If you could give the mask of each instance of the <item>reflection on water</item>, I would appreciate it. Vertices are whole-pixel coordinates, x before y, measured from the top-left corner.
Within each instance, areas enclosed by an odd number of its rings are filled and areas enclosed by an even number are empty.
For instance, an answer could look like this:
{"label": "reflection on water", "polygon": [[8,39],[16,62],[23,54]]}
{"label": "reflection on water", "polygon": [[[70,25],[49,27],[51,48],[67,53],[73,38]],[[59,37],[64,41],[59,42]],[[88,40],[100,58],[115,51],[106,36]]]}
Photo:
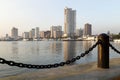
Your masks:
{"label": "reflection on water", "polygon": [[92,41],[83,41],[83,47],[86,51],[87,50],[92,46]]}
{"label": "reflection on water", "polygon": [[[83,41],[83,47],[85,51],[88,50],[91,46],[92,48],[92,41]],[[90,53],[85,56],[85,60],[87,63],[91,61],[89,60],[92,60],[92,52],[88,52]]]}
{"label": "reflection on water", "polygon": [[12,42],[12,53],[14,54],[18,54],[18,43],[16,42]]}
{"label": "reflection on water", "polygon": [[51,43],[50,48],[52,53],[56,53],[57,54],[62,53],[62,43],[60,42],[55,42],[55,41]]}
{"label": "reflection on water", "polygon": [[75,57],[76,54],[75,47],[76,42],[74,41],[68,41],[63,43],[64,47],[64,60],[66,61],[72,59],[74,57]]}
{"label": "reflection on water", "polygon": [[19,49],[18,51],[18,42],[14,41],[15,42],[12,42],[11,46],[12,56],[11,54],[11,59],[18,61],[19,60],[18,53]]}
{"label": "reflection on water", "polygon": [[40,52],[39,46],[40,46],[37,42],[36,45],[36,54],[40,55],[39,54],[39,50]]}
{"label": "reflection on water", "polygon": [[39,55],[39,49],[40,51],[39,47],[40,45],[37,41],[35,42],[33,43],[35,44],[31,44],[30,48],[31,46],[31,54],[34,54]]}

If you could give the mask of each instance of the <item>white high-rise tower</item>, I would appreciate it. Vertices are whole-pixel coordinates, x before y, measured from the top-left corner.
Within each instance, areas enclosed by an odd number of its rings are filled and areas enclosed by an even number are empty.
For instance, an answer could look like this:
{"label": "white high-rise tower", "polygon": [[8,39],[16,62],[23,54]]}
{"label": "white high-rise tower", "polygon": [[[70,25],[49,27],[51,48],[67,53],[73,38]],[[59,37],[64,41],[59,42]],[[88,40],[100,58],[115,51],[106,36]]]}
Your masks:
{"label": "white high-rise tower", "polygon": [[64,34],[68,37],[74,37],[76,28],[76,10],[72,10],[71,8],[65,8],[64,11]]}

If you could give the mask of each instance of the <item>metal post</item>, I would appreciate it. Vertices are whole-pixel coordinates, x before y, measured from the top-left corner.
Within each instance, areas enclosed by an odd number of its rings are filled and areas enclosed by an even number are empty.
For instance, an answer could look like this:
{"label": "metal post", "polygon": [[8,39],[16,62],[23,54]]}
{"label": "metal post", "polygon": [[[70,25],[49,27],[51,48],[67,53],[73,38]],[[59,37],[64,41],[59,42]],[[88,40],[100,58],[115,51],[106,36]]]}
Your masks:
{"label": "metal post", "polygon": [[103,33],[104,34],[100,34],[98,37],[98,40],[102,41],[100,42],[102,43],[98,45],[98,67],[101,68],[105,68],[105,69],[109,68],[109,36],[108,35]]}

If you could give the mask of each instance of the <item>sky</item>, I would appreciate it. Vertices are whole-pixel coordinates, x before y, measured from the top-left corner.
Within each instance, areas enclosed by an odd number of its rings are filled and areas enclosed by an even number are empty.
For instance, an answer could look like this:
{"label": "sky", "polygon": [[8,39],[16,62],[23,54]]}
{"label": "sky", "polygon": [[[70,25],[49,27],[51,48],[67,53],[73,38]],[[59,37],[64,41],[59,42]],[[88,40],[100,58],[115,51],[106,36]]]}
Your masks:
{"label": "sky", "polygon": [[76,10],[76,28],[81,29],[79,28],[84,28],[84,24],[87,23],[93,24],[92,25],[92,33],[95,34],[105,33],[109,31],[112,33],[119,33],[120,31],[120,0],[0,0],[0,36],[5,36],[5,34],[9,34],[10,35],[12,27],[15,27],[19,29],[19,35],[23,34],[22,33],[22,32],[29,31],[33,28],[38,27],[40,28],[40,31],[46,30],[50,30],[50,27],[53,25],[61,25],[64,31],[64,8],[66,7],[71,8],[74,10]]}

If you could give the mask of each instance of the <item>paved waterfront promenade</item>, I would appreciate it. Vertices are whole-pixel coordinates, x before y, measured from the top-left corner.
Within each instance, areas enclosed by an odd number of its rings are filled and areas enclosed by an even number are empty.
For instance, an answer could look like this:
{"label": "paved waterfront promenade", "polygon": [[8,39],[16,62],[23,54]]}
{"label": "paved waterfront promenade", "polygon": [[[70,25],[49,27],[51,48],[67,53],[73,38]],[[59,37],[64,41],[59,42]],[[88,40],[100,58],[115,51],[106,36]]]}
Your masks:
{"label": "paved waterfront promenade", "polygon": [[87,64],[83,64],[70,66],[66,66],[52,69],[39,70],[35,72],[28,73],[24,73],[10,76],[0,78],[0,80],[113,80],[111,79],[120,75],[120,58],[117,58],[115,59],[110,60],[110,69],[103,69],[97,68],[97,63],[95,62]]}

